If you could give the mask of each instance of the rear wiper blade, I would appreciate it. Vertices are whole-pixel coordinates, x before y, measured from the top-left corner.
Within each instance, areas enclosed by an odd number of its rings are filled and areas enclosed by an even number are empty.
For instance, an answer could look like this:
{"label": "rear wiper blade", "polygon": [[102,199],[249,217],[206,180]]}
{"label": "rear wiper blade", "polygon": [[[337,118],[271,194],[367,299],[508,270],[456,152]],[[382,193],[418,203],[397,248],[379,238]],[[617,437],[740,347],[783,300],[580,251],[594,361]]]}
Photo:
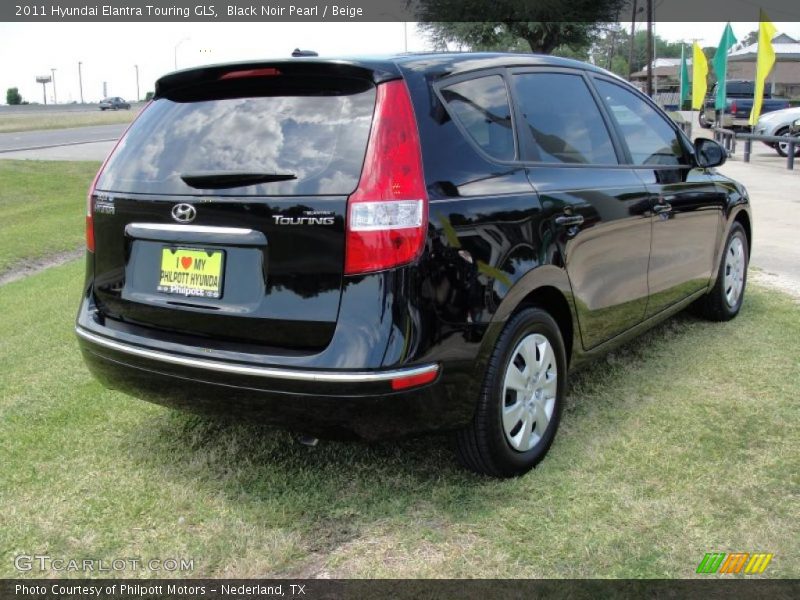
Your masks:
{"label": "rear wiper blade", "polygon": [[297,175],[289,173],[271,173],[227,171],[204,171],[181,174],[181,178],[187,185],[199,189],[220,189],[254,185],[263,183],[295,180]]}

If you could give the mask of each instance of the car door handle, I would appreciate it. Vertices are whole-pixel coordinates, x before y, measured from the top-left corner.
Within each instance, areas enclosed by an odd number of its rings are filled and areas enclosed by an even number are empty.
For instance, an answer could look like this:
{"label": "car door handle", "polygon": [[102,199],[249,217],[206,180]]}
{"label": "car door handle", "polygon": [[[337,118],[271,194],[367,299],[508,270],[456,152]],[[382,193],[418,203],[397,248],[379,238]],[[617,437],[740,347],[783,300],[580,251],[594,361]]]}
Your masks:
{"label": "car door handle", "polygon": [[671,204],[667,203],[658,203],[653,206],[652,210],[654,214],[665,214],[671,212],[672,208]]}
{"label": "car door handle", "polygon": [[581,215],[561,215],[557,217],[556,216],[555,221],[556,225],[561,226],[578,226],[584,224],[584,217]]}

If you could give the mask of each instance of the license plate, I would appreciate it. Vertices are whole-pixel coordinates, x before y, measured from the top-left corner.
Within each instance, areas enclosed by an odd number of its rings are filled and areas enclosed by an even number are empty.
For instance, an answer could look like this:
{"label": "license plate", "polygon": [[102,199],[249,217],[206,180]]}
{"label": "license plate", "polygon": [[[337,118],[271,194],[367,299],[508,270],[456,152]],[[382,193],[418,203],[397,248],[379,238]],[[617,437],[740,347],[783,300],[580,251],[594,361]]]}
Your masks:
{"label": "license plate", "polygon": [[157,290],[164,293],[186,296],[210,298],[220,298],[222,294],[222,280],[224,261],[224,252],[199,249],[178,248],[164,247],[162,250],[160,278]]}

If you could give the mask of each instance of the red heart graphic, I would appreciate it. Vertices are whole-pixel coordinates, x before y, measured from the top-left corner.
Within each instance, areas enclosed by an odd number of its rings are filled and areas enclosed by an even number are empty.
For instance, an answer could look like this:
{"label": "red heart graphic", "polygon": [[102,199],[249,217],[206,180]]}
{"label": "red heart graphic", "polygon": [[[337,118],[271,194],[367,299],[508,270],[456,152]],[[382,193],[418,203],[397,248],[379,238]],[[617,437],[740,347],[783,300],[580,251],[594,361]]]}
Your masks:
{"label": "red heart graphic", "polygon": [[184,269],[188,269],[191,265],[192,263],[192,259],[191,257],[183,256],[185,257],[181,257],[181,264]]}

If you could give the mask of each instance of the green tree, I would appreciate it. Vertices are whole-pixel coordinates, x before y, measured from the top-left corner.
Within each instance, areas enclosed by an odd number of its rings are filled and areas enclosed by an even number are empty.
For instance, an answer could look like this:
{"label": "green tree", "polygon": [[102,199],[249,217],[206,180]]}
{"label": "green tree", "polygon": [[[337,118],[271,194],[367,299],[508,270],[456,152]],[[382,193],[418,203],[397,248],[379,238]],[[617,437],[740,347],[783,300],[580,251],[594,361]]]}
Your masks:
{"label": "green tree", "polygon": [[21,95],[19,92],[17,87],[8,88],[6,96],[6,101],[8,105],[18,105],[22,104],[23,100]]}
{"label": "green tree", "polygon": [[150,101],[154,96],[154,92],[152,91],[148,91],[145,96],[145,101]]}
{"label": "green tree", "polygon": [[[462,49],[477,50],[526,51],[549,54],[563,47],[579,52],[590,47],[601,23],[616,22],[626,0],[552,0],[548,2],[530,2],[522,0],[493,0],[492,4],[481,0],[420,0],[417,15],[421,30],[428,34],[435,47],[441,51],[453,43]],[[481,22],[462,22],[464,15],[480,15],[486,20]]]}

